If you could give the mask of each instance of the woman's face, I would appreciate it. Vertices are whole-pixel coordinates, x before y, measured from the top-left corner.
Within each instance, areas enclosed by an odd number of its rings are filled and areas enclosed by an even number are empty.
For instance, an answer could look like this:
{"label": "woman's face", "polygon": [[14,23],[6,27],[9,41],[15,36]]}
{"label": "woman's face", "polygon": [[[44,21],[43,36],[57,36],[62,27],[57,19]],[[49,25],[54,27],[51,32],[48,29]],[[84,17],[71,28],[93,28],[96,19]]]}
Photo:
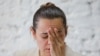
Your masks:
{"label": "woman's face", "polygon": [[60,31],[57,32],[60,34],[61,38],[63,38],[64,39],[66,34],[65,33],[65,29],[63,25],[62,19],[61,18],[57,19],[58,18],[50,19],[43,19],[45,18],[41,19],[43,18],[39,19],[39,21],[38,21],[36,30],[33,35],[34,35],[35,38],[39,47],[41,53],[42,52],[43,52],[47,54],[48,55],[50,55],[50,47],[51,43],[49,39],[48,34],[47,32],[49,28],[56,28]]}

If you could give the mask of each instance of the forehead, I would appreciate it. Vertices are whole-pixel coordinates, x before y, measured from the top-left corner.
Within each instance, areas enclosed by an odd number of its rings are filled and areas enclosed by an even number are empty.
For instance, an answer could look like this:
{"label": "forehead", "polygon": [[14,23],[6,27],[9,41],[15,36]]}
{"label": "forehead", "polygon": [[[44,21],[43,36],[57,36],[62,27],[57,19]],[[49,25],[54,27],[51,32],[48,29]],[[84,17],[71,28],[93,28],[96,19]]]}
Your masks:
{"label": "forehead", "polygon": [[39,19],[38,23],[37,24],[37,31],[39,31],[43,32],[44,30],[44,32],[48,30],[50,27],[60,29],[64,28],[63,27],[63,22],[61,18],[48,19],[45,18],[41,19],[43,18]]}

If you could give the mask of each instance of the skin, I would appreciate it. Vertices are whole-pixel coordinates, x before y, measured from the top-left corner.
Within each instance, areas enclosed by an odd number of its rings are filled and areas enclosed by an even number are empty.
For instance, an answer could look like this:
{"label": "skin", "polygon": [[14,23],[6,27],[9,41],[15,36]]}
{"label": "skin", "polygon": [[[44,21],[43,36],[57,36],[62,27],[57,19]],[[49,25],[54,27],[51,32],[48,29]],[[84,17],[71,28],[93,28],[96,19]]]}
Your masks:
{"label": "skin", "polygon": [[40,19],[38,20],[40,21],[38,21],[36,30],[33,30],[31,27],[32,34],[35,39],[36,39],[40,52],[40,56],[66,56],[64,55],[65,53],[65,47],[64,40],[66,35],[65,32],[65,27],[63,25],[62,20],[60,17],[59,19],[57,18],[52,19],[50,20],[51,19],[42,18]]}

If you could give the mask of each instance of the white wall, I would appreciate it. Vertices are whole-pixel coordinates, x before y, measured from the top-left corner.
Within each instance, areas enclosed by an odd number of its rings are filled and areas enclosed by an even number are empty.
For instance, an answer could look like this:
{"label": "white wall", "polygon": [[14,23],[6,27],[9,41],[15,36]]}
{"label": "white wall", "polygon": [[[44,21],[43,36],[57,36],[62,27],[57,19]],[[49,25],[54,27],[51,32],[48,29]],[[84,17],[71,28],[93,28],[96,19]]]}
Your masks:
{"label": "white wall", "polygon": [[[100,56],[100,25],[100,0],[50,0],[50,1],[54,3],[61,8],[62,8],[65,13],[66,14],[69,28],[68,35],[66,39],[67,44],[75,51],[83,54],[87,56]],[[33,39],[30,33],[29,28],[32,24],[32,19],[34,12],[38,9],[41,4],[45,3],[49,0],[0,0],[0,56],[12,56],[12,53],[16,51],[17,50],[26,49],[31,48],[36,46],[36,44]]]}

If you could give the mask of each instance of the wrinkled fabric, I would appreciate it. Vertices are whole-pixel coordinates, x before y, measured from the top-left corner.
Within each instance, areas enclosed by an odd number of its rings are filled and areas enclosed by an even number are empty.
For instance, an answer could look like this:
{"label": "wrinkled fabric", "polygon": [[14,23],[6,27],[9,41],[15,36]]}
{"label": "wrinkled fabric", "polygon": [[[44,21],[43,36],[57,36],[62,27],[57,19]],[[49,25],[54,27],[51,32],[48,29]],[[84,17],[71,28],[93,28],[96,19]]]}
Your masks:
{"label": "wrinkled fabric", "polygon": [[[27,50],[19,51],[15,52],[14,55],[15,56],[39,56],[39,49],[38,48],[34,48],[34,49]],[[73,51],[68,47],[66,45],[66,49],[65,53],[66,51],[66,56],[83,56]]]}

